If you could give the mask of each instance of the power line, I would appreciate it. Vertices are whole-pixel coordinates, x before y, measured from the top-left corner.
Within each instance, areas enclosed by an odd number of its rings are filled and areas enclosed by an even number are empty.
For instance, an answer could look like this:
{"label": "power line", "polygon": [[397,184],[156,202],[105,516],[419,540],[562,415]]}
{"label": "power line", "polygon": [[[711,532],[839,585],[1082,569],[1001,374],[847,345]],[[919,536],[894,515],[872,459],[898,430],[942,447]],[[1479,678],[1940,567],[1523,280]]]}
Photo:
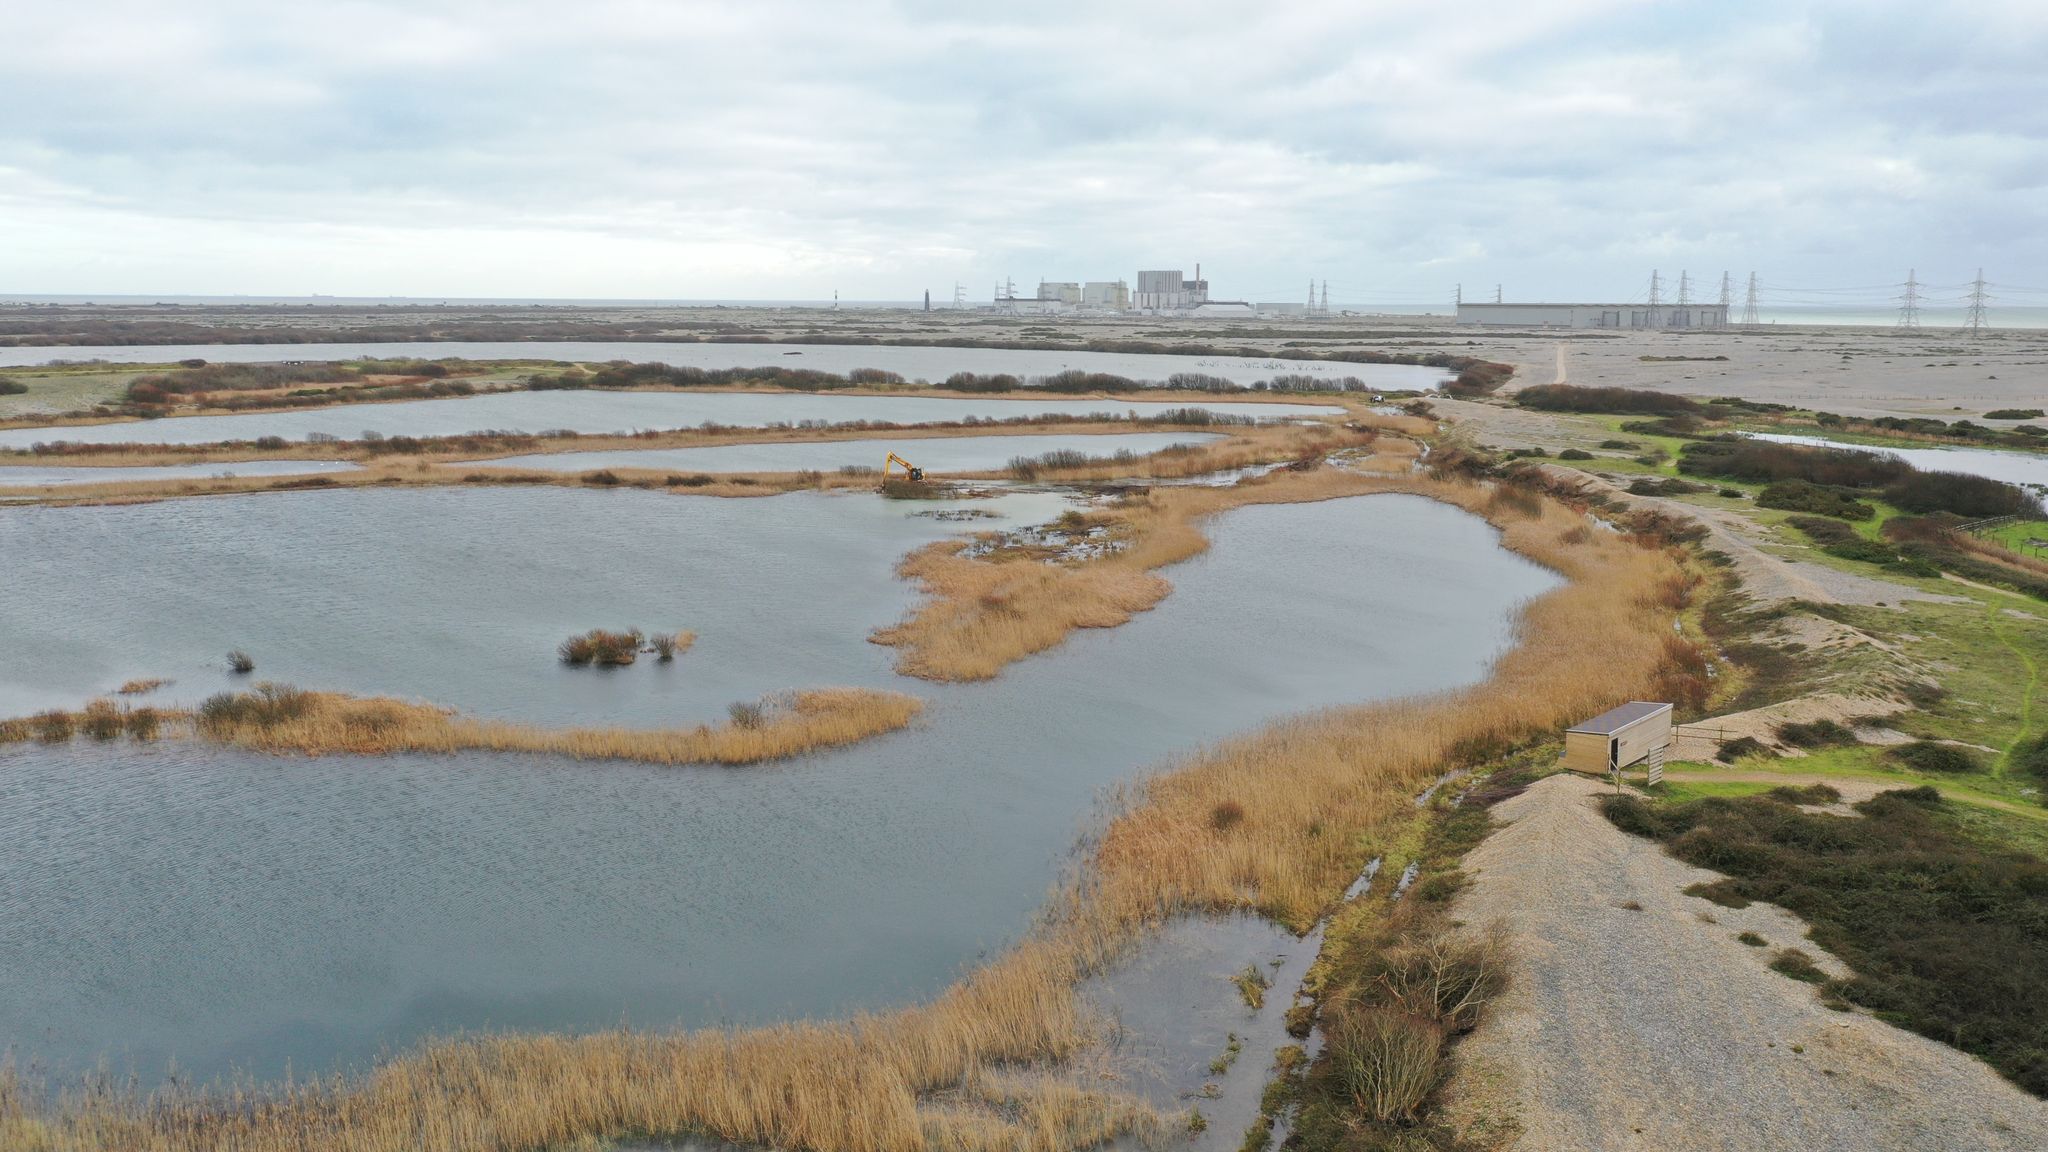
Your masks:
{"label": "power line", "polygon": [[1910,269],[1904,288],[1904,293],[1899,297],[1900,305],[1897,327],[1915,329],[1919,328],[1920,296],[1920,285],[1917,279],[1916,270]]}
{"label": "power line", "polygon": [[1648,303],[1651,308],[1655,308],[1661,305],[1661,285],[1660,272],[1654,268],[1650,279]]}
{"label": "power line", "polygon": [[1686,306],[1691,304],[1689,273],[1682,269],[1677,304],[1681,306]]}
{"label": "power line", "polygon": [[1726,318],[1732,307],[1732,282],[1730,273],[1725,270],[1721,280],[1719,299],[1719,304],[1722,314],[1722,322],[1726,323]]}
{"label": "power line", "polygon": [[1748,277],[1746,297],[1742,323],[1746,328],[1760,324],[1757,275],[1753,270]]}
{"label": "power line", "polygon": [[1987,320],[1987,305],[1989,298],[1986,292],[1986,285],[1980,267],[1972,284],[1972,290],[1968,298],[1968,308],[1966,324],[1973,338],[1979,336]]}

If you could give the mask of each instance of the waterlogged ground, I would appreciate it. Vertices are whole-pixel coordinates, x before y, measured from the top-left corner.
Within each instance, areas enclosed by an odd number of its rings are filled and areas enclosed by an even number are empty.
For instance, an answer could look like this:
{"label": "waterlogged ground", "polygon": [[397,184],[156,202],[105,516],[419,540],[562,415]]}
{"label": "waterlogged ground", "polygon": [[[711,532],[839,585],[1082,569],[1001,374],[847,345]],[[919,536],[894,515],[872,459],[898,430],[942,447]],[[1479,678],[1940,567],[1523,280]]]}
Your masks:
{"label": "waterlogged ground", "polygon": [[216,463],[146,467],[128,466],[92,467],[0,466],[0,487],[41,486],[234,477],[290,476],[357,471],[359,466],[348,462],[318,461],[261,460],[227,464]]}
{"label": "waterlogged ground", "polygon": [[[71,702],[136,675],[172,675],[186,700],[220,687],[219,653],[237,645],[257,656],[258,674],[315,686],[395,692],[542,722],[662,724],[717,719],[728,702],[795,685],[861,684],[917,691],[930,706],[913,728],[854,748],[752,769],[668,769],[515,756],[280,759],[168,743],[0,750],[0,1031],[23,1060],[75,1072],[103,1056],[153,1082],[173,1056],[185,1075],[315,1073],[455,1029],[742,1023],[879,1008],[930,995],[1019,932],[1053,881],[1099,791],[1227,734],[1316,706],[1437,690],[1477,679],[1508,639],[1512,610],[1555,578],[1500,549],[1489,526],[1457,510],[1405,495],[1243,509],[1217,520],[1209,553],[1170,570],[1176,593],[1123,628],[1083,633],[985,684],[946,686],[903,680],[864,635],[914,603],[890,569],[905,550],[957,527],[867,494],[802,493],[749,502],[554,488],[325,491],[119,507],[0,510],[0,577],[34,595],[0,598],[0,713]],[[553,662],[552,645],[574,630],[629,624],[696,629],[698,647],[673,665],[575,672]],[[1035,520],[1059,509],[1043,494],[1019,508]]]}
{"label": "waterlogged ground", "polygon": [[860,440],[540,454],[466,463],[555,471],[626,468],[663,469],[702,473],[825,470],[862,466],[880,469],[889,453],[897,453],[927,471],[937,473],[1000,470],[1017,457],[1037,457],[1056,450],[1076,450],[1092,456],[1109,456],[1120,451],[1144,455],[1177,445],[1195,445],[1223,438],[1210,433],[1134,433],[1093,435],[1044,435]]}
{"label": "waterlogged ground", "polygon": [[1039,401],[902,396],[721,392],[521,391],[462,398],[347,405],[317,409],[184,417],[81,426],[47,426],[0,430],[0,448],[25,449],[38,442],[196,444],[274,436],[296,442],[315,436],[351,440],[369,435],[430,437],[494,431],[533,433],[562,430],[593,434],[692,428],[708,423],[737,427],[759,427],[783,423],[869,421],[912,424],[1051,415],[1155,414],[1183,406],[1263,419],[1342,414],[1339,406],[1212,401],[1198,394],[1142,401],[1080,397]]}

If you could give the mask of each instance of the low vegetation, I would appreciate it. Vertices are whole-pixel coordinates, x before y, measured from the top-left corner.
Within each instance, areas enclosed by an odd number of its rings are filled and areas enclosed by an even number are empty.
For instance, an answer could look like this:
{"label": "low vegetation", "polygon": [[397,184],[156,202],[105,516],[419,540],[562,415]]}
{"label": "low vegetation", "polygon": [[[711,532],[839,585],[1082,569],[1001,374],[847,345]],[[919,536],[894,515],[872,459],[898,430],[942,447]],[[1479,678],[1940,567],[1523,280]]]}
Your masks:
{"label": "low vegetation", "polygon": [[2048,893],[2048,862],[1974,839],[1934,788],[1923,787],[1887,792],[1856,805],[1861,820],[1803,812],[1782,796],[1712,798],[1658,805],[1629,795],[1603,800],[1608,816],[1626,831],[1660,840],[1672,854],[1694,865],[1727,874],[1699,892],[1726,905],[1763,901],[1786,908],[1809,923],[1814,941],[1846,962],[1854,975],[1831,981],[1801,952],[1781,950],[1771,966],[1795,978],[1822,983],[1826,993],[1871,1010],[1879,1017],[1982,1058],[2024,1089],[2048,1097],[2048,1000],[2034,991],[2048,986],[2048,922],[2039,914]]}
{"label": "low vegetation", "polygon": [[[1683,447],[1676,467],[1684,474],[1767,484],[1771,489],[1808,494],[1810,500],[1835,499],[1854,505],[1856,495],[1877,496],[1910,513],[1944,512],[1967,518],[2041,514],[2039,499],[2015,485],[1961,473],[1919,471],[1896,456],[1870,451],[1735,439],[1687,442]],[[1772,503],[1760,496],[1762,505],[1867,520],[1875,509],[1844,513],[1786,503]]]}
{"label": "low vegetation", "polygon": [[1593,387],[1565,384],[1529,386],[1513,394],[1514,401],[1524,407],[1557,412],[1662,415],[1683,414],[1697,416],[1706,411],[1699,403],[1687,397],[1653,391],[1616,387]]}
{"label": "low vegetation", "polygon": [[1985,769],[1980,754],[1960,745],[1924,740],[1919,740],[1888,749],[1885,754],[1887,758],[1911,771],[1930,774],[1959,775],[1979,772]]}
{"label": "low vegetation", "polygon": [[1874,518],[1878,512],[1874,506],[1857,499],[1852,492],[1795,479],[1769,483],[1757,495],[1756,502],[1759,507],[1825,516],[1854,521],[1865,521]]}

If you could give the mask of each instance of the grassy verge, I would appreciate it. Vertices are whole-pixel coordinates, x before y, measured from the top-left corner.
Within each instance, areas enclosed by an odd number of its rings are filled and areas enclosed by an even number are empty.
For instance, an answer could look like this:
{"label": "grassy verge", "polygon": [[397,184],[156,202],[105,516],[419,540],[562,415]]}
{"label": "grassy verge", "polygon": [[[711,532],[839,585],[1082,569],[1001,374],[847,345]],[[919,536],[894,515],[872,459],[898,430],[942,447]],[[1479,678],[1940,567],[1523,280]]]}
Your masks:
{"label": "grassy verge", "polygon": [[1080,1049],[1099,1027],[1082,1013],[1074,988],[1175,915],[1251,909],[1303,930],[1335,903],[1363,866],[1374,839],[1415,819],[1412,796],[1447,765],[1473,762],[1649,689],[1664,662],[1674,558],[1661,544],[1593,529],[1583,516],[1549,500],[1498,500],[1488,487],[1413,479],[1382,490],[1416,492],[1478,511],[1500,527],[1506,546],[1563,574],[1568,582],[1524,607],[1516,638],[1483,684],[1430,697],[1327,710],[1281,722],[1191,756],[1126,794],[1071,883],[1053,897],[1024,941],[922,1006],[848,1021],[670,1034],[510,1035],[436,1042],[386,1062],[366,1077],[241,1093],[233,1103],[209,1093],[140,1100],[116,1091],[70,1097],[48,1111],[0,1094],[0,1132],[12,1125],[28,1151],[117,1148],[188,1152],[231,1145],[246,1152],[550,1148],[582,1139],[695,1134],[811,1152],[871,1152],[920,1147],[1053,1151],[1139,1122],[1129,1104],[1045,1082],[1019,1084],[1002,1110],[962,1110],[955,1101],[992,1067],[1047,1068]]}
{"label": "grassy verge", "polygon": [[1602,800],[1607,816],[1626,831],[1660,840],[1680,860],[1727,875],[1698,893],[1734,907],[1758,900],[1784,907],[1810,923],[1814,940],[1844,960],[1855,972],[1849,979],[1825,981],[1825,993],[1874,1011],[1880,1018],[1983,1058],[2015,1083],[2037,1095],[2048,1095],[2048,1002],[2038,992],[2048,985],[2048,924],[2039,913],[2048,892],[2048,865],[2041,858],[1988,843],[1956,817],[1953,806],[1930,787],[1886,792],[1855,806],[1861,819],[1804,813],[1794,806],[1798,798],[1786,792],[1657,803],[1623,795]]}
{"label": "grassy verge", "polygon": [[0,741],[39,739],[49,744],[70,739],[74,729],[100,739],[113,739],[125,732],[138,739],[187,734],[212,742],[270,753],[375,755],[410,752],[443,753],[471,750],[562,755],[585,760],[626,760],[664,764],[754,764],[848,744],[904,727],[922,710],[922,701],[903,694],[848,688],[799,691],[759,704],[735,705],[730,723],[674,729],[557,729],[465,717],[443,708],[404,700],[307,691],[285,685],[261,684],[249,692],[216,694],[195,712],[126,708],[102,699],[78,713],[46,713],[22,720],[0,721]]}

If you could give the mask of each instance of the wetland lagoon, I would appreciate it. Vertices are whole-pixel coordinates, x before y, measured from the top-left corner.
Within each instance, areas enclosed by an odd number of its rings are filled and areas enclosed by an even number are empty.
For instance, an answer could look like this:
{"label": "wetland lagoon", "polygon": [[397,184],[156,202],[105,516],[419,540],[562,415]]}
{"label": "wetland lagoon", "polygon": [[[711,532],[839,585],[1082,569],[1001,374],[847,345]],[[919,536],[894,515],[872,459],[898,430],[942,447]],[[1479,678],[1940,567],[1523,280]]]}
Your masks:
{"label": "wetland lagoon", "polygon": [[[121,506],[0,509],[0,576],[35,595],[0,601],[0,715],[76,705],[135,677],[171,678],[154,700],[189,704],[234,683],[220,654],[247,650],[261,680],[419,698],[488,717],[644,726],[715,722],[732,703],[787,689],[845,685],[911,692],[927,703],[912,727],[856,745],[752,768],[669,768],[505,754],[277,757],[176,740],[0,747],[0,1031],[19,1063],[60,1082],[98,1063],[158,1084],[174,1065],[182,1082],[360,1069],[425,1037],[466,1030],[651,1028],[834,1017],[926,999],[1021,935],[1110,790],[1262,722],[1338,704],[1418,695],[1479,681],[1513,638],[1516,609],[1559,579],[1505,549],[1485,521],[1445,504],[1394,493],[1238,508],[1208,522],[1209,551],[1164,570],[1175,591],[1119,628],[1086,630],[980,684],[929,683],[896,675],[891,651],[865,640],[920,602],[893,568],[908,551],[962,531],[1043,523],[1073,505],[1060,493],[1021,493],[986,502],[892,502],[861,492],[805,492],[743,502],[625,490],[436,488],[312,491]],[[694,630],[697,644],[674,662],[600,671],[562,667],[553,645],[588,627]],[[971,507],[996,514],[965,526],[931,514]]]}
{"label": "wetland lagoon", "polygon": [[0,429],[0,449],[24,450],[39,442],[187,445],[276,437],[291,441],[401,436],[434,437],[497,431],[536,434],[557,430],[593,434],[685,429],[708,424],[754,428],[805,422],[835,423],[863,421],[913,424],[1049,416],[1154,416],[1177,409],[1198,408],[1220,415],[1270,419],[1339,415],[1345,410],[1331,405],[1215,401],[1199,393],[1161,401],[1078,397],[1044,400],[731,392],[520,392],[457,398],[346,405],[307,410],[174,417],[145,421]]}
{"label": "wetland lagoon", "polygon": [[841,374],[865,367],[890,371],[912,380],[941,381],[956,372],[1042,377],[1074,370],[1161,381],[1177,373],[1197,373],[1224,378],[1245,386],[1277,374],[1359,378],[1381,390],[1433,390],[1447,377],[1444,370],[1419,366],[1354,363],[1267,356],[1238,356],[862,344],[846,345],[729,341],[682,343],[650,341],[607,342],[555,341],[481,342],[426,342],[375,343],[57,346],[47,347],[0,347],[0,368],[33,366],[59,361],[70,363],[156,364],[199,358],[213,363],[326,362],[361,358],[427,360],[447,359],[580,363],[628,361],[706,368],[757,367],[801,368]]}

